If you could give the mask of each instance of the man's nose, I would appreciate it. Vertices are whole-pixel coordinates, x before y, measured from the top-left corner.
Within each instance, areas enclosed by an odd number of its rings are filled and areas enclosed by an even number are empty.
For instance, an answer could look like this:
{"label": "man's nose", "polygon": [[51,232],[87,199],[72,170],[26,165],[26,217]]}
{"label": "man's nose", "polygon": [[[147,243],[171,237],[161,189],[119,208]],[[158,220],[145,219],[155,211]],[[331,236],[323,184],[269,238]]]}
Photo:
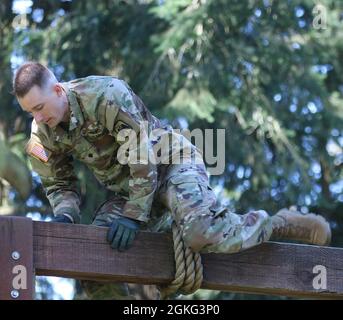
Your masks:
{"label": "man's nose", "polygon": [[37,123],[37,124],[42,122],[43,121],[43,117],[41,113],[38,112],[33,115],[35,120]]}

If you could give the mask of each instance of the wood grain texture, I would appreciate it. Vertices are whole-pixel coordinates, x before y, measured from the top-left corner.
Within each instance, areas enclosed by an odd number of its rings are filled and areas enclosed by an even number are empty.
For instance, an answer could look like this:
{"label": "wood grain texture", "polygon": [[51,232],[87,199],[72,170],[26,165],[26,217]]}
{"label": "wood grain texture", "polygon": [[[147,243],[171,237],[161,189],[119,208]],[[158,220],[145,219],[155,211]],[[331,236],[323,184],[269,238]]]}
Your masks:
{"label": "wood grain texture", "polygon": [[[33,222],[34,262],[37,274],[85,279],[130,282],[149,284],[166,284],[172,281],[175,270],[171,234],[165,234],[142,232],[137,236],[133,246],[130,250],[123,252],[112,250],[106,241],[107,228],[81,225],[74,225],[38,222]],[[201,288],[226,291],[320,298],[343,298],[343,249],[303,245],[268,242],[257,247],[235,254],[201,254],[204,267],[204,281]],[[327,273],[327,288],[316,290],[313,286],[313,280],[317,275],[312,269],[317,265],[325,266]]]}

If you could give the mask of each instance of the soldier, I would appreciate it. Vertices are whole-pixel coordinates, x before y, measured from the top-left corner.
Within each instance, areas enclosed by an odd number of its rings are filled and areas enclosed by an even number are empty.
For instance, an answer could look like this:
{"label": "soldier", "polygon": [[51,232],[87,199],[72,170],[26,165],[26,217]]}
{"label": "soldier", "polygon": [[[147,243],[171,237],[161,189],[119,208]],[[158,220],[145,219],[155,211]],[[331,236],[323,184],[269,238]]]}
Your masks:
{"label": "soldier", "polygon": [[[113,192],[113,197],[100,206],[92,223],[97,226],[109,226],[107,240],[114,249],[125,250],[131,245],[138,230],[160,228],[162,222],[171,217],[182,232],[184,241],[193,251],[231,253],[238,252],[269,240],[271,236],[323,245],[330,243],[331,232],[328,224],[320,215],[303,215],[295,211],[283,210],[271,217],[262,209],[241,215],[231,212],[220,204],[210,186],[201,153],[189,140],[177,133],[169,126],[162,126],[161,122],[149,112],[141,100],[122,79],[106,76],[91,76],[60,84],[49,69],[37,62],[28,62],[21,66],[16,73],[13,86],[15,94],[23,110],[33,115],[31,134],[27,147],[33,170],[39,174],[55,216],[54,221],[69,223],[80,223],[80,196],[76,186],[76,177],[73,170],[73,158],[85,163],[103,185]],[[127,286],[117,286],[113,297],[128,297]],[[92,284],[89,291],[101,291],[105,286]],[[176,155],[181,155],[182,164],[172,162]],[[135,134],[135,139],[131,139],[131,133]]]}

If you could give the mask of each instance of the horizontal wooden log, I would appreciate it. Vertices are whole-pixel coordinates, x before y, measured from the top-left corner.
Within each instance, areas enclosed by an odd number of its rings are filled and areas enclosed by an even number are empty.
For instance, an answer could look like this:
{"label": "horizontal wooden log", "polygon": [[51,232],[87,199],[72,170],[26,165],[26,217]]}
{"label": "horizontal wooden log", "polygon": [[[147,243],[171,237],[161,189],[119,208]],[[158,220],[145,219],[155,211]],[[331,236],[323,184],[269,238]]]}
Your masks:
{"label": "horizontal wooden log", "polygon": [[[132,248],[124,252],[119,252],[110,248],[106,240],[107,228],[90,226],[39,222],[33,222],[33,237],[34,265],[37,275],[57,276],[93,280],[130,282],[148,284],[166,284],[172,281],[175,270],[174,265],[172,241],[171,234],[140,232],[137,237]],[[204,279],[202,288],[225,291],[319,298],[343,298],[343,249],[337,248],[268,242],[240,253],[232,254],[201,254],[204,267]],[[317,281],[318,274],[324,277],[326,272],[326,283]]]}

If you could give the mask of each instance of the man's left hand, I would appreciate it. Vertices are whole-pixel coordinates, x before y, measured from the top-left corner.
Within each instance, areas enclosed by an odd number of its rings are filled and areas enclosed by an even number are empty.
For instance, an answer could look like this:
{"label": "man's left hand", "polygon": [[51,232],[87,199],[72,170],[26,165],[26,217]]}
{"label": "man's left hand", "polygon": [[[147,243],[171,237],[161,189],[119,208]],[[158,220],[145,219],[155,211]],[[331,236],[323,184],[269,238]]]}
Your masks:
{"label": "man's left hand", "polygon": [[129,218],[123,216],[119,216],[115,219],[114,219],[109,228],[107,235],[107,240],[110,244],[113,249],[118,249],[119,251],[123,251],[127,249],[131,246],[136,235],[140,228],[138,222]]}

